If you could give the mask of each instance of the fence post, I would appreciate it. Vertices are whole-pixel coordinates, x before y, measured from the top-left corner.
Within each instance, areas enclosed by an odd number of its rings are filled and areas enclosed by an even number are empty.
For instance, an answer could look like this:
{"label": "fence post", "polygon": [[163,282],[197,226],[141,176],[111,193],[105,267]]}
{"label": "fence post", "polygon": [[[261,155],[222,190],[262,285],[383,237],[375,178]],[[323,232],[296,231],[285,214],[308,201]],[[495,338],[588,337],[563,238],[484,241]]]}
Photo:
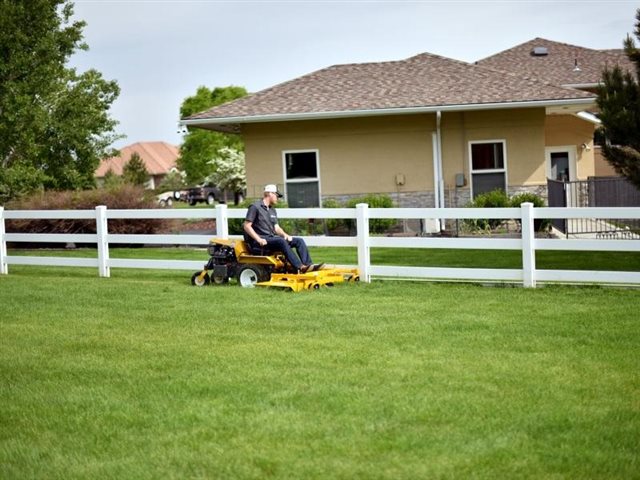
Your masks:
{"label": "fence post", "polygon": [[226,204],[217,204],[216,207],[216,238],[227,239],[229,234],[228,231],[228,215],[227,208],[228,208]]}
{"label": "fence post", "polygon": [[535,238],[535,234],[533,214],[534,211],[532,203],[523,203],[521,206],[521,224],[522,248],[523,287],[528,287],[535,288],[536,284],[535,273],[536,268],[535,259],[535,250],[534,246]]}
{"label": "fence post", "polygon": [[7,252],[5,236],[6,231],[5,230],[4,211],[4,207],[0,205],[0,274],[8,274]]}
{"label": "fence post", "polygon": [[356,205],[357,246],[358,258],[358,266],[360,273],[360,280],[366,282],[370,282],[370,258],[369,235],[369,219],[368,204],[364,203]]}
{"label": "fence post", "polygon": [[108,233],[107,212],[107,206],[95,206],[96,214],[96,221],[97,243],[98,257],[99,277],[110,277],[109,258],[109,247],[107,237]]}

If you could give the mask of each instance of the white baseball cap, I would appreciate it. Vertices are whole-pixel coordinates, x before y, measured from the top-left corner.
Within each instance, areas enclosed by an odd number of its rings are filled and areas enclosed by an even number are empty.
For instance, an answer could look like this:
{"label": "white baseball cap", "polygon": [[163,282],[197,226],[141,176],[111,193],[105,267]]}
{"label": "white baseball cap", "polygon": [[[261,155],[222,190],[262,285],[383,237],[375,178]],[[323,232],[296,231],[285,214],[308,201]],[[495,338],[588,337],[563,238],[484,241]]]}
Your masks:
{"label": "white baseball cap", "polygon": [[284,196],[277,190],[277,186],[273,184],[269,184],[264,187],[264,192],[267,193],[274,193],[276,194],[278,198],[282,198]]}

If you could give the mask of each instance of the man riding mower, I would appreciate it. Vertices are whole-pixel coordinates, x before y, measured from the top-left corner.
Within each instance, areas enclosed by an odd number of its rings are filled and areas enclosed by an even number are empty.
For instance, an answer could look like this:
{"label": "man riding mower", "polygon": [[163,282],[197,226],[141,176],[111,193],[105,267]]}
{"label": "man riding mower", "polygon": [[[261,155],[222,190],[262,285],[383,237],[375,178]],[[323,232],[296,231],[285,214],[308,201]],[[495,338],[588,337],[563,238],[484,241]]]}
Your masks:
{"label": "man riding mower", "polygon": [[316,270],[302,273],[290,264],[282,253],[276,253],[269,255],[255,255],[250,251],[246,242],[242,240],[214,239],[209,243],[208,252],[210,257],[202,271],[196,272],[191,277],[192,284],[196,286],[203,286],[211,284],[219,285],[228,283],[230,278],[235,278],[241,287],[265,286],[280,287],[297,291],[320,288],[322,286],[329,286],[346,281],[359,281],[359,273],[357,269],[326,267]]}

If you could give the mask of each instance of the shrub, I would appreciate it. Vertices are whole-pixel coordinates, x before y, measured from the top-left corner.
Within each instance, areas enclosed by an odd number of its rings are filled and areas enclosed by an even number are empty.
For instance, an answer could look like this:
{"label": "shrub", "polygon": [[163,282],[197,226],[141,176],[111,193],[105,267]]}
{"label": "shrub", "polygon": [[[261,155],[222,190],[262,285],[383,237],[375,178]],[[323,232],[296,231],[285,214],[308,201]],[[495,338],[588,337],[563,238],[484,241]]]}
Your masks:
{"label": "shrub", "polygon": [[[330,231],[334,231],[344,225],[344,219],[325,219],[323,223],[325,228],[325,234],[329,234]],[[323,201],[323,208],[341,208],[341,204],[336,200],[331,198]]]}
{"label": "shrub", "polygon": [[[93,209],[97,206],[104,205],[111,209],[136,209],[159,208],[153,194],[139,187],[131,185],[121,185],[116,188],[100,189],[84,191],[49,191],[7,204],[7,209],[16,210],[82,210]],[[40,219],[36,220],[7,220],[7,230],[16,233],[96,233],[96,221],[91,219]],[[121,234],[152,234],[167,227],[169,221],[161,219],[117,219],[108,221],[108,233]]]}
{"label": "shrub", "polygon": [[[228,229],[230,235],[244,235],[243,225],[244,221],[244,217],[242,218],[238,218],[228,219]],[[238,209],[242,209],[246,214],[247,208],[255,202],[255,199],[249,199],[243,201],[236,205],[232,207],[231,206],[228,208]]]}
{"label": "shrub", "polygon": [[[346,208],[355,208],[357,204],[366,203],[371,208],[394,208],[393,200],[387,195],[381,195],[371,194],[365,196],[348,200],[346,204]],[[369,222],[369,228],[371,233],[383,233],[396,224],[398,220],[392,219],[371,219]],[[355,220],[346,220],[346,222],[350,230],[354,227]]]}
{"label": "shrub", "polygon": [[512,207],[519,208],[522,203],[532,203],[534,207],[544,207],[545,205],[544,200],[539,196],[535,194],[529,192],[525,192],[513,196],[510,200],[510,206]]}
{"label": "shrub", "polygon": [[[520,208],[522,203],[532,203],[535,208],[545,207],[545,203],[543,199],[539,196],[533,193],[528,192],[524,192],[513,196],[510,201],[510,206],[516,208]],[[551,220],[547,219],[534,219],[534,227],[535,231],[544,231],[548,230],[551,224]],[[520,220],[517,221],[520,223]]]}
{"label": "shrub", "polygon": [[[506,208],[510,207],[510,202],[508,197],[504,191],[500,189],[496,189],[496,190],[478,195],[470,202],[466,206],[470,208]],[[470,228],[483,230],[494,229],[501,225],[503,221],[502,219],[466,219],[465,222]]]}

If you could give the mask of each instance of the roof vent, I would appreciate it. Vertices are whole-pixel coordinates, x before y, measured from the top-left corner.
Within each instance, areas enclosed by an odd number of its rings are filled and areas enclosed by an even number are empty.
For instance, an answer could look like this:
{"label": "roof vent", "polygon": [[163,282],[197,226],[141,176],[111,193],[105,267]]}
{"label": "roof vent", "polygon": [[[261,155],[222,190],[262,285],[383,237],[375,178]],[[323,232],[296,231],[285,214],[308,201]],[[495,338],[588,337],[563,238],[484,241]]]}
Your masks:
{"label": "roof vent", "polygon": [[534,47],[530,54],[533,56],[546,56],[548,55],[548,51],[547,47]]}
{"label": "roof vent", "polygon": [[580,72],[581,70],[581,69],[578,64],[578,60],[576,57],[574,64],[573,72]]}

